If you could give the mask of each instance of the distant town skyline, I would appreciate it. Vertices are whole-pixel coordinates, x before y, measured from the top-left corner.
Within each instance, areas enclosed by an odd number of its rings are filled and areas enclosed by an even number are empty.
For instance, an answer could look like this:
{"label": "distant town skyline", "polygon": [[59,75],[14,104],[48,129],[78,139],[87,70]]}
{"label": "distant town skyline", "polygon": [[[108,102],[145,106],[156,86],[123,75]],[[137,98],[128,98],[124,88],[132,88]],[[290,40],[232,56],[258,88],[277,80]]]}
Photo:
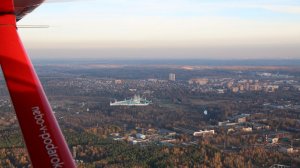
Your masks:
{"label": "distant town skyline", "polygon": [[20,21],[18,25],[50,25],[49,29],[19,29],[22,38],[32,58],[106,58],[122,59],[127,58],[134,59],[157,58],[176,59],[180,58],[221,59],[300,59],[300,1],[284,0],[237,1],[233,0],[226,1],[216,0],[167,0],[163,1],[153,0],[112,0],[108,1],[100,0],[60,2],[50,0]]}

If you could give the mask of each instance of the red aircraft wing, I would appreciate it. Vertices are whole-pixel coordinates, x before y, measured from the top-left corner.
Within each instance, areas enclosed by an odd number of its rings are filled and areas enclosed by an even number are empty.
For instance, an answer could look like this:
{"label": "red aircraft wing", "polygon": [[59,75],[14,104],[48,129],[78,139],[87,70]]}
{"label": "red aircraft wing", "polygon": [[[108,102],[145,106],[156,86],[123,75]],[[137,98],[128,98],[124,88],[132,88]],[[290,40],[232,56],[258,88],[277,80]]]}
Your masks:
{"label": "red aircraft wing", "polygon": [[76,167],[73,159],[50,106],[44,92],[40,82],[36,74],[32,64],[28,57],[17,32],[16,23],[16,18],[14,9],[13,0],[0,0],[0,62],[8,88],[16,113],[22,132],[31,161],[34,168],[57,168],[64,167],[71,168]]}

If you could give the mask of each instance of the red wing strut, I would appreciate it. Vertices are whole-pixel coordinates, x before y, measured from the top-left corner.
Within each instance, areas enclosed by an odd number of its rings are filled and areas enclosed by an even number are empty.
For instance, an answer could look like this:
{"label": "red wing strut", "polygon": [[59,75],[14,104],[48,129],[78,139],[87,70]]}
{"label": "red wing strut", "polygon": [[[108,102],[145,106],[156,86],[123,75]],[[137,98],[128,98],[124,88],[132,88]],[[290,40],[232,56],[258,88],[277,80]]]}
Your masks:
{"label": "red wing strut", "polygon": [[29,153],[32,164],[34,168],[59,168],[61,167],[72,168],[76,167],[73,159],[63,136],[40,83],[31,62],[28,57],[19,38],[16,28],[16,19],[14,12],[13,0],[0,0],[0,62],[9,91],[16,113],[23,134],[27,149]]}

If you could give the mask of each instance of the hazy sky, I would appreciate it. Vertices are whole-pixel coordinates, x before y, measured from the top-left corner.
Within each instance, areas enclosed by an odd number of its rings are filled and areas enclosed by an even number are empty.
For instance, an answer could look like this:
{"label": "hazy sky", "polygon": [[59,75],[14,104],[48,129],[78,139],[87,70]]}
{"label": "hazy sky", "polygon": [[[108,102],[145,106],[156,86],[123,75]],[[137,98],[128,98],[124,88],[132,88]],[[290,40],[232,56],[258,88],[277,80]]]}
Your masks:
{"label": "hazy sky", "polygon": [[25,45],[32,57],[58,57],[83,58],[87,57],[110,58],[203,58],[207,59],[244,58],[300,58],[300,1],[292,0],[177,0],[82,0],[66,2],[53,2],[45,3],[18,23],[22,25],[51,25],[49,29],[19,29]]}

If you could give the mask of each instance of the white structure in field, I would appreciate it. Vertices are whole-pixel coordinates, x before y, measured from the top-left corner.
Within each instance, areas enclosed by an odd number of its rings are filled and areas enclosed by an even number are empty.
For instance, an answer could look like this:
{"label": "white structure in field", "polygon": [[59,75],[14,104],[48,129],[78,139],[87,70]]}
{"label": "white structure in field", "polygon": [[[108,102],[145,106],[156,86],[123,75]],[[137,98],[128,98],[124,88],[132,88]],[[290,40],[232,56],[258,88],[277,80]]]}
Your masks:
{"label": "white structure in field", "polygon": [[176,81],[176,75],[174,73],[170,73],[169,76],[169,80],[172,81]]}
{"label": "white structure in field", "polygon": [[203,130],[205,131],[200,130],[199,132],[195,132],[194,131],[193,136],[200,136],[211,135],[215,134],[215,131],[213,130]]}
{"label": "white structure in field", "polygon": [[113,102],[110,102],[110,106],[147,106],[153,102],[150,101],[142,98],[138,95],[135,95],[134,97],[128,100],[125,99],[124,101],[116,101],[112,103]]}

